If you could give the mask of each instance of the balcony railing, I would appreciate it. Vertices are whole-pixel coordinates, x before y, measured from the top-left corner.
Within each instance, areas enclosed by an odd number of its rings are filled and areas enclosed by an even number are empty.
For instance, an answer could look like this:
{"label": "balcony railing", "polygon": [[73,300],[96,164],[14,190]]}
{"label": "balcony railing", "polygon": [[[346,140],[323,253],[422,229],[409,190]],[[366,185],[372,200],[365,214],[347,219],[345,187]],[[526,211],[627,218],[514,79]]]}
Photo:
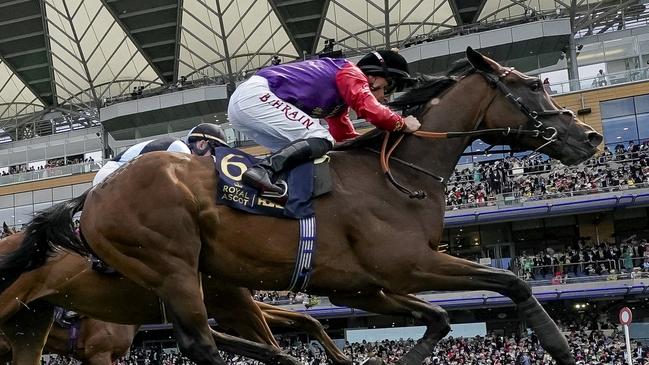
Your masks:
{"label": "balcony railing", "polygon": [[86,162],[84,163],[67,165],[58,167],[46,168],[25,172],[0,176],[0,186],[37,180],[67,176],[84,173],[94,172],[99,170],[103,164],[102,162]]}
{"label": "balcony railing", "polygon": [[649,79],[649,67],[645,67],[643,68],[633,69],[607,74],[604,76],[598,76],[586,77],[575,80],[571,80],[557,83],[550,83],[548,91],[551,95],[562,94],[575,91],[592,89],[632,82],[640,81]]}

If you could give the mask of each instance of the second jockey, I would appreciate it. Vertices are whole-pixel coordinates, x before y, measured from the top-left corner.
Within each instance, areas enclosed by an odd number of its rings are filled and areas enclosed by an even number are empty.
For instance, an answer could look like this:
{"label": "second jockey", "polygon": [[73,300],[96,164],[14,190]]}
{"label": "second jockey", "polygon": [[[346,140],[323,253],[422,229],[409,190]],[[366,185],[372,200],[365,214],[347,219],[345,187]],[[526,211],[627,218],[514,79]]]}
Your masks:
{"label": "second jockey", "polygon": [[[395,51],[384,50],[368,53],[356,65],[345,59],[323,58],[273,66],[262,69],[236,89],[230,99],[228,109],[228,118],[234,127],[259,144],[273,151],[271,155],[256,166],[247,170],[242,177],[243,183],[266,193],[284,195],[284,189],[275,183],[273,177],[279,172],[323,155],[332,148],[334,143],[358,136],[349,117],[349,108],[353,109],[359,118],[364,118],[378,128],[390,131],[414,132],[420,127],[419,121],[413,116],[402,117],[382,104],[388,94],[401,89],[411,82],[407,61]],[[328,123],[328,129],[320,124],[319,117]]]}
{"label": "second jockey", "polygon": [[93,186],[95,186],[120,167],[137,156],[150,152],[159,151],[178,152],[203,156],[213,155],[214,148],[221,146],[227,146],[225,134],[220,126],[209,123],[201,123],[190,130],[187,136],[187,144],[182,141],[172,137],[164,137],[139,143],[131,147],[119,154],[109,161],[105,163],[95,176],[93,180]]}

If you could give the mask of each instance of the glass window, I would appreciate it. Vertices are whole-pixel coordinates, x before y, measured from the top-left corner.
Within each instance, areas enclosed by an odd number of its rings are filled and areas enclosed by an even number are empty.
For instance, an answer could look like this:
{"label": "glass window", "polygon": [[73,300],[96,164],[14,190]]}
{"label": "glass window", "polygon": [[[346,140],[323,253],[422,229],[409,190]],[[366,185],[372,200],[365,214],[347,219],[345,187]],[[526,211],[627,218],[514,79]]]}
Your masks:
{"label": "glass window", "polygon": [[12,207],[13,208],[0,209],[0,222],[6,223],[7,225],[12,226],[14,225],[14,208]]}
{"label": "glass window", "polygon": [[620,99],[602,102],[600,104],[601,111],[601,115],[602,119],[623,116],[635,114],[634,102],[633,98],[623,98],[625,99]]}
{"label": "glass window", "polygon": [[604,136],[604,142],[607,144],[614,144],[638,139],[638,134],[635,115],[602,120]]}
{"label": "glass window", "polygon": [[638,134],[638,138],[641,140],[649,139],[649,113],[645,113],[647,114],[639,114],[636,116],[637,122]]}
{"label": "glass window", "polygon": [[15,200],[15,205],[23,205],[32,204],[33,202],[33,196],[31,191],[27,192],[19,193],[16,193],[14,198]]}
{"label": "glass window", "polygon": [[649,113],[649,94],[647,95],[638,96],[634,97],[634,99],[635,109],[636,113]]}
{"label": "glass window", "polygon": [[33,214],[33,205],[29,205],[21,206],[17,206],[15,209],[15,225],[18,227],[28,223],[32,218]]}

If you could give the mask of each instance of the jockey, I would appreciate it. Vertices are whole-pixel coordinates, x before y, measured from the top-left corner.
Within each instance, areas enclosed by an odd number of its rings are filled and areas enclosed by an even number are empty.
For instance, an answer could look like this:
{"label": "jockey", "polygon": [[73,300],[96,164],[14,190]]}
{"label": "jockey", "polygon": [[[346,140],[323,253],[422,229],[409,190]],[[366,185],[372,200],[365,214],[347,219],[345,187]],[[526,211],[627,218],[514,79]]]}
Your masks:
{"label": "jockey", "polygon": [[[259,144],[274,152],[256,166],[243,173],[242,182],[269,194],[284,194],[283,188],[273,183],[273,176],[283,170],[323,155],[332,148],[334,143],[358,136],[349,117],[349,108],[354,109],[359,118],[364,118],[378,128],[391,131],[414,132],[421,126],[414,116],[403,117],[381,104],[389,94],[404,87],[412,82],[406,60],[396,52],[387,49],[366,54],[356,65],[344,59],[323,58],[273,66],[264,68],[239,86],[230,98],[228,109],[228,118],[234,127]],[[322,126],[316,118],[325,118],[329,129]]]}
{"label": "jockey", "polygon": [[145,153],[157,151],[179,152],[201,156],[206,156],[213,155],[214,148],[221,146],[228,146],[225,135],[221,127],[217,125],[209,123],[201,123],[189,131],[187,138],[187,144],[180,140],[170,137],[164,137],[139,143],[131,147],[119,154],[111,160],[105,163],[95,176],[93,180],[93,187],[98,184],[114,171],[134,158]]}

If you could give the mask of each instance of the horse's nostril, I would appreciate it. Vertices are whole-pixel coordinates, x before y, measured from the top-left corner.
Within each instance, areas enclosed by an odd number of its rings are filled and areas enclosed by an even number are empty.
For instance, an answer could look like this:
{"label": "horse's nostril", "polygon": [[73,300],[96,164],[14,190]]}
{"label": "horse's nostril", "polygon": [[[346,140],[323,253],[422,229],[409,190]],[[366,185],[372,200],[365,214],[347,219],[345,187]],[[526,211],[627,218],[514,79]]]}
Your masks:
{"label": "horse's nostril", "polygon": [[587,143],[593,147],[597,147],[601,144],[603,140],[603,136],[597,132],[593,131],[590,131],[586,133],[587,141]]}

